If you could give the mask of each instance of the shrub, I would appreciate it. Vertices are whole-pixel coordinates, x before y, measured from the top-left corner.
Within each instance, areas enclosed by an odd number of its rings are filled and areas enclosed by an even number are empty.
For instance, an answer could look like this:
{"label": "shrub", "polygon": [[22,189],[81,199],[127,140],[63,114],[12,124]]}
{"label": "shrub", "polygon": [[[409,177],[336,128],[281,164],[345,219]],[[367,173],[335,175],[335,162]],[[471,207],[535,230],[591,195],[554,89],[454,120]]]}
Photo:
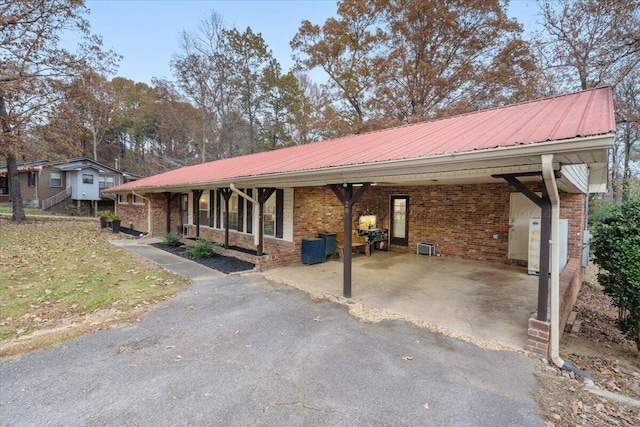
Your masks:
{"label": "shrub", "polygon": [[623,333],[635,343],[640,352],[640,197],[628,200],[621,205],[613,208],[594,225],[594,235],[592,245],[595,262],[599,267],[598,281],[603,287],[605,293],[610,296],[619,313],[618,324]]}
{"label": "shrub", "polygon": [[103,218],[108,220],[111,214],[112,213],[108,210],[101,210],[97,212],[98,216],[98,217]]}
{"label": "shrub", "polygon": [[195,244],[187,247],[186,252],[195,258],[199,258],[210,257],[216,255],[216,253],[214,249],[215,245],[214,243],[206,239],[198,238]]}
{"label": "shrub", "polygon": [[177,246],[181,245],[180,238],[181,237],[176,234],[172,233],[166,233],[162,242],[163,245],[168,246]]}
{"label": "shrub", "polygon": [[616,209],[616,203],[612,200],[603,199],[599,199],[592,202],[589,207],[589,214],[588,218],[589,226],[591,227],[601,222],[603,218],[610,214],[612,210]]}

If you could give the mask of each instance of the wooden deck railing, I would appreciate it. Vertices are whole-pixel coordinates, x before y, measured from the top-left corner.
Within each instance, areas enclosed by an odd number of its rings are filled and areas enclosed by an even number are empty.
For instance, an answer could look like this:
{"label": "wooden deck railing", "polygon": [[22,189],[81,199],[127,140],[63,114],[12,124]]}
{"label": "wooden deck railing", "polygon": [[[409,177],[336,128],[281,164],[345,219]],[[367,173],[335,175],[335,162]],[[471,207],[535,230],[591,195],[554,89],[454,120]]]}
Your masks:
{"label": "wooden deck railing", "polygon": [[42,201],[42,209],[45,210],[57,204],[70,197],[71,197],[72,192],[70,185],[64,190],[60,192],[49,198]]}

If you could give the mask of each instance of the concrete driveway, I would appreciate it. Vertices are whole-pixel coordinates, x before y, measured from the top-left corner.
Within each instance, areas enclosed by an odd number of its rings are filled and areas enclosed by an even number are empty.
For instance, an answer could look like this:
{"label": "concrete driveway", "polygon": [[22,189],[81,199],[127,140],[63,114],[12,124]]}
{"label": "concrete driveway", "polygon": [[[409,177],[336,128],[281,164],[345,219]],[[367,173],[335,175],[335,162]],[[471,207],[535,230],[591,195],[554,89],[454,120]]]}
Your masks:
{"label": "concrete driveway", "polygon": [[173,426],[320,425],[361,426],[388,425],[409,426],[542,426],[530,393],[535,385],[532,360],[522,353],[485,350],[468,343],[434,333],[399,320],[363,324],[347,313],[343,306],[327,301],[313,301],[304,292],[251,275],[231,276],[199,281],[175,298],[162,304],[141,323],[98,332],[53,348],[0,362],[0,426]]}
{"label": "concrete driveway", "polygon": [[[527,341],[528,320],[536,308],[537,302],[538,277],[526,274],[526,268],[497,263],[418,255],[414,254],[377,251],[369,257],[361,255],[353,257],[352,299],[397,315],[417,320],[471,340],[482,341],[524,351]],[[323,263],[311,265],[301,264],[268,270],[264,273],[267,278],[303,288],[316,290],[329,295],[339,296],[343,295],[343,264],[339,261],[328,261]]]}

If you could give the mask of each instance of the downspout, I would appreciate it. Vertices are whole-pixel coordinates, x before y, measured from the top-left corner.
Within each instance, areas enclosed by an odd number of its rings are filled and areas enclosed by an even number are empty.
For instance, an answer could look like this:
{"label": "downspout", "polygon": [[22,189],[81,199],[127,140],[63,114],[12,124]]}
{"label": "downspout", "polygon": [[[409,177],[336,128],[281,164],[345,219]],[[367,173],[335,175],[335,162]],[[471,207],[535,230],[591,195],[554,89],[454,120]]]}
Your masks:
{"label": "downspout", "polygon": [[259,201],[253,198],[242,192],[236,187],[234,183],[230,183],[230,189],[248,201],[252,203],[253,211],[252,219],[253,221],[253,225],[252,229],[254,230],[254,244],[257,246],[260,242],[260,237],[258,231],[259,223],[258,225],[259,217]]}
{"label": "downspout", "polygon": [[563,370],[571,371],[580,376],[589,380],[593,381],[592,376],[560,358],[559,353],[559,343],[560,339],[559,326],[560,321],[559,304],[559,262],[560,258],[559,249],[559,243],[560,237],[559,230],[560,208],[560,200],[553,165],[553,154],[546,154],[541,156],[542,160],[542,171],[544,183],[548,193],[551,204],[551,240],[549,243],[551,247],[550,292],[551,304],[550,323],[550,356],[551,360],[555,365]]}
{"label": "downspout", "polygon": [[152,233],[151,226],[151,217],[152,219],[151,210],[151,203],[150,199],[138,194],[134,191],[132,189],[132,195],[139,197],[148,202],[147,217],[148,224],[147,227],[148,233],[150,234]]}

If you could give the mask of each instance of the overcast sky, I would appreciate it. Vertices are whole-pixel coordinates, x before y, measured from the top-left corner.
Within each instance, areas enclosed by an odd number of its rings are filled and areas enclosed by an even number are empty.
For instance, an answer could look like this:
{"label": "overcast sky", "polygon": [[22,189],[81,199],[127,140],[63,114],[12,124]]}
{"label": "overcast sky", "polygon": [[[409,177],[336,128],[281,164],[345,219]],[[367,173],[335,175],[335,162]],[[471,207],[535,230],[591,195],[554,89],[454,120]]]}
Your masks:
{"label": "overcast sky", "polygon": [[[321,24],[336,11],[336,0],[213,0],[89,0],[85,3],[91,12],[88,17],[91,25],[91,33],[102,35],[105,48],[110,48],[123,57],[116,75],[140,82],[151,83],[151,77],[157,77],[173,80],[169,63],[174,53],[178,52],[178,35],[184,30],[195,32],[202,20],[214,10],[223,17],[227,27],[236,27],[242,32],[249,25],[255,34],[259,32],[282,66],[283,71],[287,71],[292,65],[290,42],[305,18],[316,24]],[[532,27],[538,9],[535,0],[512,0],[509,9],[509,14],[523,24],[526,31]]]}

